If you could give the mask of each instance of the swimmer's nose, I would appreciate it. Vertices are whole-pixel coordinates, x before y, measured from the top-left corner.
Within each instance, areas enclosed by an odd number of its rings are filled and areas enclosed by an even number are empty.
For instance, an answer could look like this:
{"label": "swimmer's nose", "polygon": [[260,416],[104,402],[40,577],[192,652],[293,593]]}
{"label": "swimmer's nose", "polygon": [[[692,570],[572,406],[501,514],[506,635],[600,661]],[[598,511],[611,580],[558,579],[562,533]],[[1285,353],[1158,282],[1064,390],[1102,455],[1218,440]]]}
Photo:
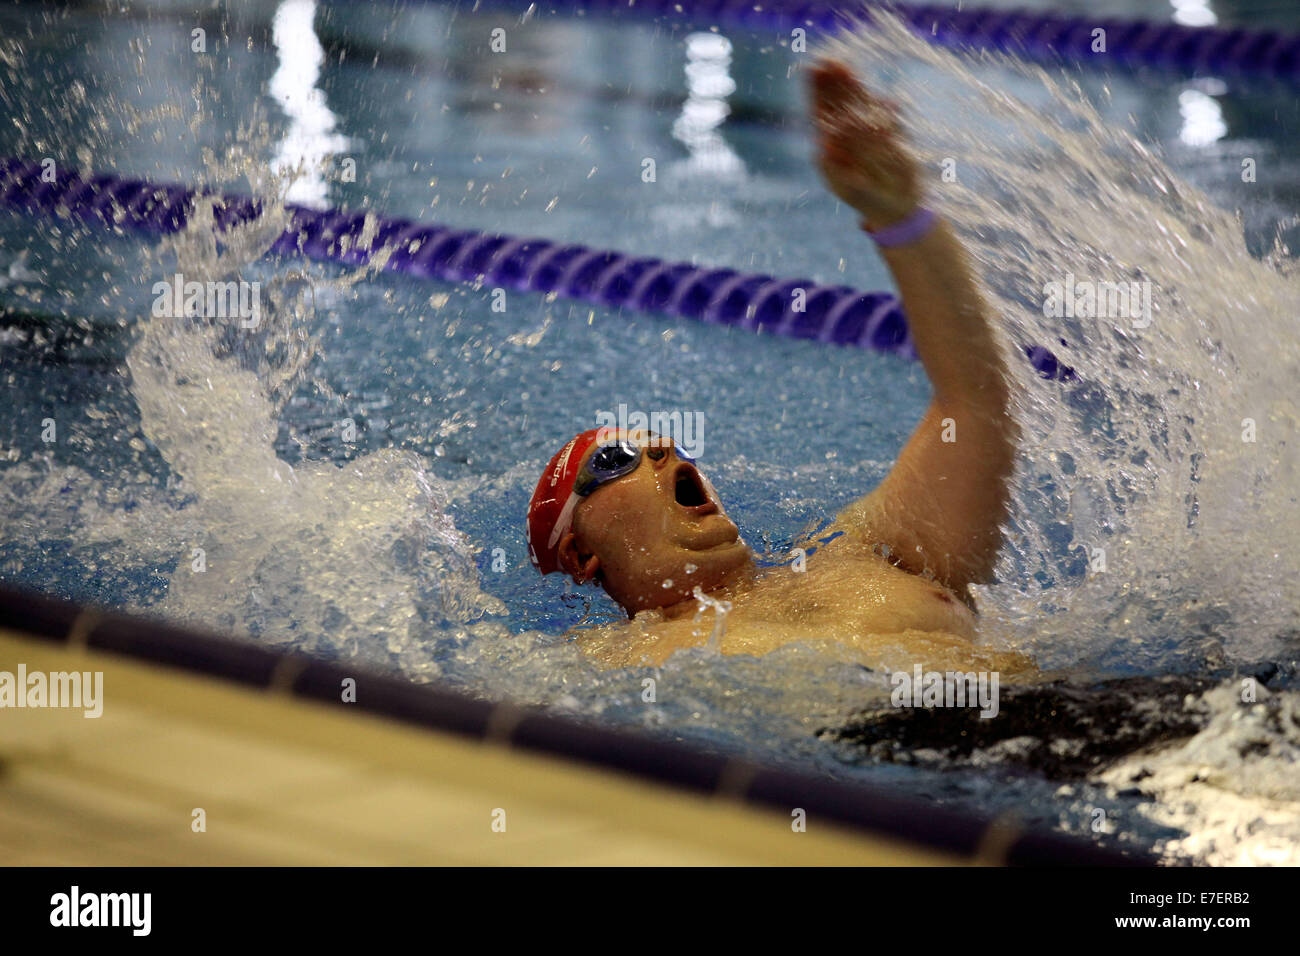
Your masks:
{"label": "swimmer's nose", "polygon": [[646,456],[650,459],[657,470],[667,466],[676,457],[672,449],[672,442],[656,438],[646,449]]}

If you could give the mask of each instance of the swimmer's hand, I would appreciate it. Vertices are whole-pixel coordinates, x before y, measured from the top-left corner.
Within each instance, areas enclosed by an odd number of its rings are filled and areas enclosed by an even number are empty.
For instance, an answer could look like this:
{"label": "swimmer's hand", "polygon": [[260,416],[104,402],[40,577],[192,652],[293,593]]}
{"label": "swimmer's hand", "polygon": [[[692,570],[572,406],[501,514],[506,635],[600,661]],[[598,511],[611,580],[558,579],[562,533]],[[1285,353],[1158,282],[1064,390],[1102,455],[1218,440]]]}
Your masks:
{"label": "swimmer's hand", "polygon": [[903,221],[922,201],[917,164],[902,144],[896,105],[871,95],[842,62],[822,59],[812,68],[810,81],[814,121],[819,137],[818,165],[831,191],[861,214],[864,226],[873,232]]}

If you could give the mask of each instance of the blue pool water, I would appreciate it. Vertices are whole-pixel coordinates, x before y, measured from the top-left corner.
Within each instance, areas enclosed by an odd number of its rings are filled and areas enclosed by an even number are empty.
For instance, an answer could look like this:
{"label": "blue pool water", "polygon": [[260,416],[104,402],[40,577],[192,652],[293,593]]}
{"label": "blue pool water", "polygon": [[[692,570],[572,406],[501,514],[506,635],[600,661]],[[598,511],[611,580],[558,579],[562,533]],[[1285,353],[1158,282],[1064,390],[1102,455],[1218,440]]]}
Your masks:
{"label": "blue pool water", "polygon": [[[66,595],[146,610],[334,658],[356,659],[469,689],[654,729],[716,747],[876,779],[940,802],[1010,810],[1038,823],[1088,835],[1095,805],[1127,823],[1096,838],[1166,849],[1171,859],[1233,860],[1244,843],[1184,844],[1199,824],[1160,813],[1161,799],[1100,780],[1066,784],[992,766],[943,772],[867,762],[814,737],[880,691],[880,676],[797,646],[760,660],[681,654],[659,672],[663,705],[648,711],[639,698],[644,671],[596,672],[559,634],[582,617],[617,614],[603,594],[539,576],[526,564],[521,519],[540,468],[562,441],[617,405],[703,414],[703,467],[755,549],[773,556],[883,478],[930,394],[921,366],[897,358],[512,292],[495,312],[492,291],[372,273],[353,283],[345,269],[236,251],[226,263],[273,294],[275,322],[264,333],[175,348],[150,386],[146,324],[157,278],[211,261],[194,234],[170,246],[0,211],[0,326],[0,516],[0,578]],[[0,120],[9,153],[128,176],[268,195],[270,167],[285,152],[330,152],[332,171],[298,180],[288,199],[875,290],[891,287],[884,266],[815,176],[795,59],[775,38],[636,21],[468,14],[440,5],[236,4],[220,16],[133,5],[120,15],[14,7],[0,11]],[[1129,129],[1161,150],[1173,172],[1226,208],[1242,207],[1248,242],[1260,253],[1300,200],[1300,105],[1292,90],[1258,84],[1091,72],[1078,77],[1103,129]],[[1114,591],[1092,635],[1025,644],[1015,631],[1001,640],[1044,654],[1049,664],[1130,674],[1206,669],[1206,639],[1226,643],[1215,664],[1290,659],[1295,641],[1273,630],[1235,644],[1210,616],[1202,634],[1178,625],[1125,633]],[[224,446],[178,460],[184,417],[169,416],[204,376],[215,380]],[[1079,542],[1064,523],[1043,519],[1044,582],[1058,594],[1083,580]],[[1068,466],[1030,441],[1025,526],[1051,511]],[[259,471],[254,426],[268,407],[276,459],[296,467],[302,495],[259,510],[280,481]],[[978,78],[1048,113],[1056,101],[1036,78],[1000,64],[975,65]],[[898,82],[926,83],[937,102],[961,94],[961,79],[933,66],[899,60]],[[953,139],[994,137],[988,116],[957,109],[940,117]],[[1068,398],[1088,428],[1111,427],[1083,385]],[[202,580],[186,570],[196,540],[214,556]],[[1272,753],[1277,775],[1292,762],[1296,740],[1280,735]],[[1247,152],[1262,172],[1248,192],[1234,172]],[[508,54],[487,51],[488,30],[508,24]],[[194,28],[206,29],[208,53],[190,51]],[[427,477],[439,520],[421,513]],[[61,430],[53,447],[40,437],[47,417]],[[1293,841],[1294,819],[1266,839]],[[342,159],[355,161],[355,182],[341,178]],[[655,160],[656,182],[642,181],[645,159]],[[343,440],[342,419],[356,422],[356,440]],[[1284,600],[1269,620],[1295,614]],[[368,525],[366,503],[386,516]]]}

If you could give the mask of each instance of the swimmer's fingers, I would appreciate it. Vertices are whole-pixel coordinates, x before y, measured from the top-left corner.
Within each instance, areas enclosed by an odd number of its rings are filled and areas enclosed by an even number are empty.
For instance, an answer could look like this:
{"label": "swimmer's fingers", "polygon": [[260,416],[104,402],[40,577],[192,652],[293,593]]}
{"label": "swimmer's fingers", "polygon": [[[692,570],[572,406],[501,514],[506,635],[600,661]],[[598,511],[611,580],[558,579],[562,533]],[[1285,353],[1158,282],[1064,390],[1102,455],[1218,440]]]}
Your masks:
{"label": "swimmer's fingers", "polygon": [[821,60],[811,69],[810,83],[812,92],[814,121],[823,133],[850,131],[859,135],[888,137],[896,136],[900,130],[898,105],[885,98],[872,95],[842,62],[831,60]]}
{"label": "swimmer's fingers", "polygon": [[814,106],[814,117],[819,124],[828,122],[836,112],[842,110],[851,104],[862,88],[847,66],[838,61],[824,59],[817,62],[810,71],[809,83],[811,96]]}
{"label": "swimmer's fingers", "polygon": [[833,193],[862,213],[866,222],[889,223],[904,217],[919,201],[919,177],[915,161],[902,143],[898,105],[869,93],[845,65],[837,61],[819,61],[812,69],[810,78],[818,140],[817,166]]}

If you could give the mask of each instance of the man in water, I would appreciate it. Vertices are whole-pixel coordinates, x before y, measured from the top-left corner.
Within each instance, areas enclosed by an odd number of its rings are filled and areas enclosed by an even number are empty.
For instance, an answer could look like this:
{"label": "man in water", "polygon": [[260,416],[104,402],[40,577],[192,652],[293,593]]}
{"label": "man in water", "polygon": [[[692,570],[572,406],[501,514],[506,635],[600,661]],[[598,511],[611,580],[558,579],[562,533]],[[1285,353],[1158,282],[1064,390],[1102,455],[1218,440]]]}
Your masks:
{"label": "man in water", "polygon": [[1002,655],[974,646],[975,618],[968,586],[989,580],[1000,543],[1016,440],[1004,367],[964,251],[947,225],[922,205],[918,166],[902,146],[896,111],[868,93],[843,64],[823,60],[811,73],[820,169],[832,192],[856,210],[896,280],[918,352],[934,388],[932,403],[881,485],[840,513],[827,535],[839,535],[808,557],[804,570],[784,568],[761,575],[709,483],[672,442],[643,432],[587,431],[568,442],[550,462],[535,490],[527,516],[530,556],[541,572],[562,571],[578,582],[597,581],[628,613],[632,623],[593,631],[583,644],[611,665],[658,664],[676,650],[715,640],[723,652],[761,654],[795,641],[835,641],[872,666],[910,668],[916,660],[933,667],[982,665],[1015,671],[1026,665],[1017,655]]}

